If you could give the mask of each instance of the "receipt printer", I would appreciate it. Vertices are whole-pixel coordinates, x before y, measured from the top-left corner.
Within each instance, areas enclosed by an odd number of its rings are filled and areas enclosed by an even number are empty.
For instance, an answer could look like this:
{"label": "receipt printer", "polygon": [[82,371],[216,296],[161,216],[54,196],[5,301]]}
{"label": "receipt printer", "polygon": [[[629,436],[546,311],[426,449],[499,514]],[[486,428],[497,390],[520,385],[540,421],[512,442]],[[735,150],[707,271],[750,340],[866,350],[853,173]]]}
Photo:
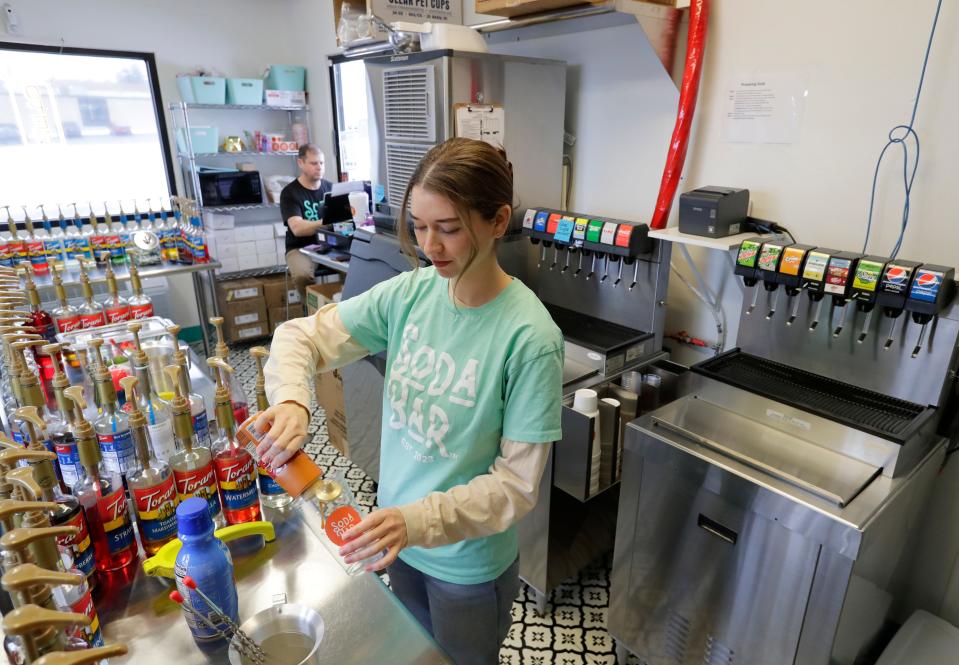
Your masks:
{"label": "receipt printer", "polygon": [[741,189],[713,186],[706,186],[684,193],[680,196],[679,219],[679,232],[687,234],[717,238],[737,234],[746,230],[743,226],[748,216],[749,193],[748,189]]}

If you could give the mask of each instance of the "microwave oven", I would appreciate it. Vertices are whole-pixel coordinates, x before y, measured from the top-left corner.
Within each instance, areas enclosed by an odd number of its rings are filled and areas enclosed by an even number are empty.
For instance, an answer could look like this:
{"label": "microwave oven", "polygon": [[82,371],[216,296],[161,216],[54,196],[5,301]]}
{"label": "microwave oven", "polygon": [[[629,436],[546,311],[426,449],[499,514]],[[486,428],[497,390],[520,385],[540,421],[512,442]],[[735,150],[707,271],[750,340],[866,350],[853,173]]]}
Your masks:
{"label": "microwave oven", "polygon": [[207,172],[199,174],[201,198],[203,207],[261,204],[263,200],[260,176],[257,171],[241,172]]}

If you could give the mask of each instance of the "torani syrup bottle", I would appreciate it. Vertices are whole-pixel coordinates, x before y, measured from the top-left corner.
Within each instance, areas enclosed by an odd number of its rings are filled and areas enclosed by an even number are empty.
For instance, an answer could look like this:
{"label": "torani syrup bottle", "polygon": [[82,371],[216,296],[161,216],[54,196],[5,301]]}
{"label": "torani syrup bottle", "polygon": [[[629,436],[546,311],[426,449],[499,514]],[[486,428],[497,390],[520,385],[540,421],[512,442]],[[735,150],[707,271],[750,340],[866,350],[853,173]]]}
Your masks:
{"label": "torani syrup bottle", "polygon": [[[83,476],[73,490],[84,509],[94,546],[97,570],[109,572],[124,568],[136,559],[136,546],[121,475],[111,470],[101,459],[100,449],[93,426],[81,415],[75,432],[83,471]],[[80,414],[86,407],[81,387],[73,386],[65,390],[68,397],[73,400]]]}
{"label": "torani syrup bottle", "polygon": [[141,401],[137,393],[138,378],[134,377],[125,377],[120,380],[124,390],[128,397],[128,404],[132,405],[129,420],[137,457],[137,466],[126,478],[137,513],[137,523],[143,547],[148,556],[152,556],[165,544],[176,537],[176,521],[175,512],[178,501],[172,470],[167,463],[156,458],[152,451],[149,438],[147,417],[139,408]]}
{"label": "torani syrup bottle", "polygon": [[174,365],[164,367],[174,387],[175,395],[171,401],[174,431],[177,451],[170,459],[179,498],[181,502],[194,496],[206,499],[211,517],[218,528],[226,525],[218,495],[215,472],[210,449],[200,443],[193,429],[190,402],[183,393],[180,380],[181,367]]}
{"label": "torani syrup bottle", "polygon": [[217,384],[215,396],[216,419],[219,435],[212,445],[213,459],[225,517],[228,525],[260,520],[260,509],[256,478],[255,461],[252,455],[237,443],[235,436],[236,425],[230,392],[228,385],[228,377],[234,370],[222,359],[214,357],[207,361],[216,376]]}

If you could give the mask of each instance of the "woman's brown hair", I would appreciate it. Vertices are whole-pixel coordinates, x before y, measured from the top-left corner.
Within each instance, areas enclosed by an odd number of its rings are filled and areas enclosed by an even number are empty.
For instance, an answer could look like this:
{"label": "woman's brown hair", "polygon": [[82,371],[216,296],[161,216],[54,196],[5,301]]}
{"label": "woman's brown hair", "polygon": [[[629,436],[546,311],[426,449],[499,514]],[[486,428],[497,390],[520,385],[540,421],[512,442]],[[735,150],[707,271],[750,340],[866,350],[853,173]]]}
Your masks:
{"label": "woman's brown hair", "polygon": [[413,237],[408,220],[410,198],[413,187],[417,186],[448,199],[452,204],[472,242],[473,252],[463,272],[468,271],[476,255],[476,237],[473,227],[473,211],[490,224],[503,206],[513,207],[513,173],[505,152],[481,141],[463,138],[452,138],[432,148],[418,164],[406,188],[397,225],[397,232],[402,248],[414,265],[418,265]]}

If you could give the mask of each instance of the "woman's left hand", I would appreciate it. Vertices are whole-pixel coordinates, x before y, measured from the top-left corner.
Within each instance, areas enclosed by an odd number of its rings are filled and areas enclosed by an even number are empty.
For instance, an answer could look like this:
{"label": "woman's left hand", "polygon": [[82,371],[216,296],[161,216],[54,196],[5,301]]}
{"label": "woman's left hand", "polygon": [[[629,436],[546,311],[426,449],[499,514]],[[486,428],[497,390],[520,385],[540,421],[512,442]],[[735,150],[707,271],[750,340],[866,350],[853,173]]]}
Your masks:
{"label": "woman's left hand", "polygon": [[347,542],[338,550],[347,564],[365,559],[385,549],[387,553],[384,557],[366,567],[366,571],[376,571],[384,569],[395,561],[399,553],[408,543],[406,523],[401,511],[396,508],[385,508],[373,512],[343,535]]}

